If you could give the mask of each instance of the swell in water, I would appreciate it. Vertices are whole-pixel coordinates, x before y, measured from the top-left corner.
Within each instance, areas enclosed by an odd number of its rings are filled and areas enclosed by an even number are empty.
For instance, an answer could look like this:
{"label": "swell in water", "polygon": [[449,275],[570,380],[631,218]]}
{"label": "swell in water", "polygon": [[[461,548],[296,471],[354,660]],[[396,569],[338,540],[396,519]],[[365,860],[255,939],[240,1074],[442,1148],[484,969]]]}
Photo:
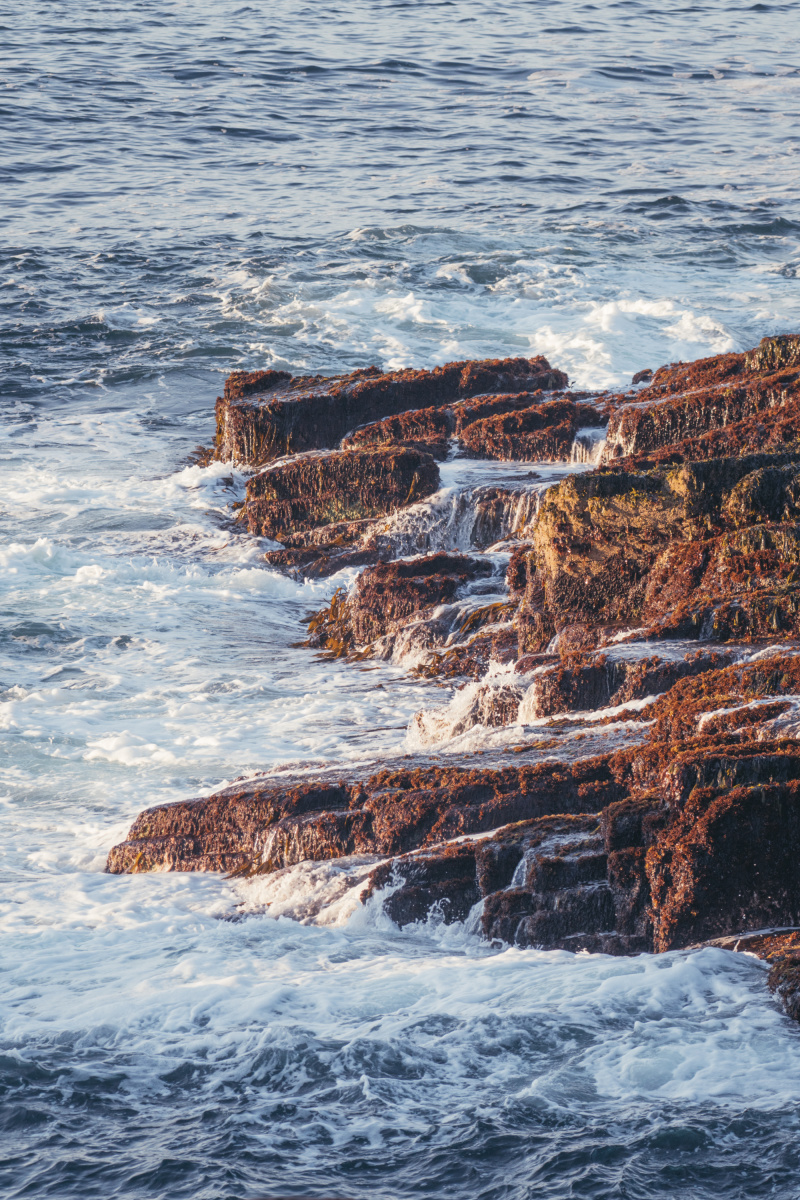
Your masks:
{"label": "swell in water", "polygon": [[[213,436],[213,402],[229,369],[267,365],[318,371],[542,351],[580,387],[626,383],[637,369],[755,344],[762,334],[798,328],[797,36],[791,5],[605,6],[451,2],[250,6],[137,0],[116,10],[38,3],[3,10],[2,424],[0,428],[0,724],[2,728],[0,1190],[10,1197],[510,1197],[796,1196],[800,1035],[767,995],[760,963],[716,950],[623,960],[491,947],[460,926],[393,927],[355,895],[364,864],[308,864],[247,884],[191,875],[105,877],[104,856],[146,805],[207,792],[247,772],[320,762],[355,763],[407,752],[413,713],[450,702],[394,663],[321,663],[295,646],[302,616],[353,575],[300,585],[263,567],[263,545],[229,522],[245,476],[224,463],[201,469],[186,456]],[[501,750],[503,731],[485,731],[460,748]],[[447,514],[435,537],[469,537]],[[499,463],[493,484],[532,468]]]}

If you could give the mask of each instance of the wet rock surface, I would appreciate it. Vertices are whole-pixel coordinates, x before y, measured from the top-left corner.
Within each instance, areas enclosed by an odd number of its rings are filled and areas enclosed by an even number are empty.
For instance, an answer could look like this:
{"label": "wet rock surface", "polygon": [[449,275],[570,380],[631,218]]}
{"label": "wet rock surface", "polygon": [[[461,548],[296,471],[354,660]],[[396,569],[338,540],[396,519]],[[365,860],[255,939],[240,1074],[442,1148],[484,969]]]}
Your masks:
{"label": "wet rock surface", "polygon": [[745,354],[727,354],[691,363],[677,363],[659,368],[635,398],[635,402],[622,405],[612,414],[608,432],[608,446],[614,453],[654,463],[675,463],[745,454],[797,444],[800,433],[800,373],[799,336],[781,336],[763,339],[759,347]]}
{"label": "wet rock surface", "polygon": [[[566,377],[540,358],[450,364],[432,371],[380,372],[374,368],[331,379],[266,372],[232,375],[218,404],[217,454],[256,466],[288,454],[250,479],[242,512],[251,533],[279,540],[266,559],[279,569],[322,578],[350,565],[362,572],[308,620],[307,646],[328,655],[393,660],[443,688],[408,726],[409,763],[358,774],[255,778],[207,797],[149,809],[108,857],[108,871],[213,870],[254,876],[309,860],[376,857],[361,898],[401,925],[424,920],[462,921],[498,943],[622,954],[680,949],[710,942],[759,955],[770,965],[769,982],[791,1017],[800,1015],[800,868],[800,336],[767,337],[754,350],[637,372],[630,391],[621,395],[565,393]],[[578,462],[553,482],[484,480],[480,487],[440,490],[454,451],[481,459]]]}
{"label": "wet rock surface", "polygon": [[577,433],[584,429],[605,429],[614,405],[607,400],[598,404],[568,393],[552,398],[541,391],[505,394],[461,401],[445,408],[430,408],[404,413],[361,427],[344,439],[343,446],[350,447],[396,443],[419,448],[427,447],[436,458],[446,458],[451,443],[462,452],[476,457],[526,461],[537,460],[570,461]]}
{"label": "wet rock surface", "polygon": [[430,639],[443,635],[448,627],[443,616],[436,622],[435,611],[455,600],[459,592],[471,583],[492,576],[492,563],[478,557],[440,553],[410,560],[377,564],[366,569],[358,578],[351,595],[336,594],[328,608],[322,610],[310,619],[308,645],[340,654],[356,648],[365,649],[385,635],[408,626],[409,618],[415,617],[418,624],[424,616],[429,617],[427,633]]}
{"label": "wet rock surface", "polygon": [[431,455],[401,447],[340,451],[322,455],[299,455],[270,467],[249,479],[244,511],[250,532],[275,540],[320,526],[352,524],[395,511],[435,492],[439,485],[439,471]]}
{"label": "wet rock surface", "polygon": [[509,460],[570,460],[577,434],[582,429],[602,429],[608,424],[608,411],[586,403],[578,403],[568,398],[548,400],[542,397],[542,401],[525,408],[475,418],[468,424],[463,424],[459,434],[460,444],[466,452],[477,457],[487,457]]}
{"label": "wet rock surface", "polygon": [[606,761],[571,765],[539,765],[491,770],[435,767],[381,771],[365,780],[317,781],[260,779],[230,787],[210,797],[164,805],[145,811],[135,821],[125,842],[111,850],[107,869],[112,873],[133,873],[149,870],[231,870],[260,874],[307,859],[340,858],[354,853],[392,855],[557,811],[594,812],[620,792]]}
{"label": "wet rock surface", "polygon": [[216,454],[220,459],[259,465],[281,456],[316,449],[333,449],[355,427],[417,408],[441,407],[465,397],[494,392],[519,392],[566,386],[566,374],[552,368],[544,357],[455,362],[429,370],[407,370],[385,373],[373,366],[342,376],[293,376],[284,371],[235,372],[227,379],[223,396],[217,400]]}
{"label": "wet rock surface", "polygon": [[[794,453],[708,460],[639,474],[620,470],[598,471],[566,479],[544,495],[530,551],[525,561],[524,592],[520,609],[520,636],[527,649],[538,650],[558,631],[573,625],[646,624],[652,636],[710,638],[720,641],[793,634],[797,631],[797,523],[787,520],[786,488],[800,473],[800,458]],[[749,505],[739,498],[750,489],[759,490],[764,471],[779,471],[781,496],[772,507]]]}

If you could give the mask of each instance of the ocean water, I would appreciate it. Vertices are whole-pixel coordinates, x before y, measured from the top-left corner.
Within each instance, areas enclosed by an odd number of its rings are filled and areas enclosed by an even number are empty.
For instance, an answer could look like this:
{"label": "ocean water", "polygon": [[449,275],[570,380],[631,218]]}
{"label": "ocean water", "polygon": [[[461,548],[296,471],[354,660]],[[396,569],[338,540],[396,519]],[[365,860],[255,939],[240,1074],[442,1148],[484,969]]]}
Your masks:
{"label": "ocean water", "polygon": [[[581,387],[625,383],[636,369],[754,344],[763,334],[800,328],[800,22],[794,4],[382,0],[256,5],[188,0],[75,3],[1,3],[0,422],[0,804],[0,1192],[4,1196],[257,1200],[282,1196],[493,1199],[800,1196],[800,1035],[766,991],[761,963],[717,950],[628,959],[490,948],[464,926],[397,928],[356,898],[367,863],[309,864],[248,884],[190,875],[104,876],[105,856],[143,806],[207,792],[249,771],[385,760],[408,749],[413,713],[450,702],[395,663],[325,664],[297,646],[302,617],[353,576],[301,585],[265,569],[263,545],[229,522],[246,475],[224,463],[200,469],[187,456],[213,436],[213,401],[230,369],[272,365],[313,371],[434,364],[458,357],[544,352]],[[449,497],[478,477],[449,463]]]}

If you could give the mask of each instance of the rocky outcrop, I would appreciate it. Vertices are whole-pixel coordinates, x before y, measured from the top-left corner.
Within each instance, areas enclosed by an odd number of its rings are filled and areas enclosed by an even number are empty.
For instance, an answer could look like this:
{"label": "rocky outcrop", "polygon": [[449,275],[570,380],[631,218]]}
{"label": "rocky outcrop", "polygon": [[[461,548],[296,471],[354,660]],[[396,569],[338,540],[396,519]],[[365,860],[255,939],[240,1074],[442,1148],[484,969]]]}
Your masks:
{"label": "rocky outcrop", "polygon": [[592,405],[576,403],[567,399],[554,399],[519,410],[482,417],[462,426],[459,437],[462,446],[467,452],[476,457],[529,461],[569,461],[577,433],[583,429],[604,427],[608,420],[608,413]]}
{"label": "rocky outcrop", "polygon": [[[570,764],[551,762],[500,770],[432,768],[382,771],[366,780],[278,781],[267,777],[238,784],[209,798],[158,807],[139,815],[125,842],[111,851],[107,869],[114,873],[154,870],[220,870],[249,875],[265,873],[302,861],[370,854],[382,857],[369,879],[362,899],[376,899],[398,924],[427,919],[464,920],[473,910],[485,936],[514,944],[621,953],[674,949],[748,929],[800,924],[800,744],[796,739],[752,740],[753,728],[709,737],[702,734],[659,741],[664,728],[656,721],[644,746]],[[791,1013],[796,1006],[797,958],[786,954],[774,963],[773,981]],[[794,680],[775,678],[775,660],[762,674],[774,689],[794,687]],[[696,687],[701,676],[680,681]]]}
{"label": "rocky outcrop", "polygon": [[611,417],[608,433],[608,453],[646,459],[649,465],[741,455],[769,449],[798,448],[800,433],[800,337],[764,338],[758,348],[746,354],[729,354],[689,363],[676,363],[658,369],[647,386],[636,394],[635,401],[618,407]]}
{"label": "rocky outcrop", "polygon": [[484,935],[517,945],[546,945],[554,948],[614,950],[618,948],[614,899],[607,877],[608,863],[597,817],[572,818],[561,816],[542,819],[518,830],[520,859],[507,886],[488,895],[484,903],[481,921]]}
{"label": "rocky outcrop", "polygon": [[111,850],[106,869],[112,873],[134,873],[150,870],[218,870],[263,873],[307,859],[339,858],[353,853],[392,855],[552,812],[593,812],[621,793],[606,762],[594,761],[566,766],[547,764],[492,771],[449,768],[383,771],[364,781],[278,782],[264,778],[235,785],[212,796],[148,809],[136,819],[125,842]]}
{"label": "rocky outcrop", "polygon": [[753,661],[710,670],[695,677],[683,679],[653,705],[648,715],[654,722],[653,739],[658,742],[679,742],[700,732],[711,733],[740,732],[756,725],[767,726],[766,733],[788,722],[777,719],[785,713],[793,713],[793,701],[779,697],[797,697],[800,693],[800,654],[797,646],[793,645],[781,653],[767,653]]}
{"label": "rocky outcrop", "polygon": [[667,693],[680,678],[704,674],[727,665],[732,655],[713,650],[686,651],[683,655],[662,655],[648,651],[648,646],[640,656],[621,655],[619,650],[567,653],[550,665],[536,665],[531,683],[526,692],[526,713],[534,719],[571,711],[591,710],[624,705],[632,701]]}
{"label": "rocky outcrop", "polygon": [[431,455],[397,447],[299,455],[271,466],[248,480],[244,514],[251,533],[275,539],[317,527],[336,523],[340,529],[416,502],[439,488],[439,471]]}
{"label": "rocky outcrop", "polygon": [[[111,873],[135,873],[152,870],[169,871],[205,870],[230,872],[240,870],[264,852],[266,831],[293,828],[298,859],[316,856],[310,853],[313,833],[308,820],[326,813],[328,826],[349,814],[351,791],[346,784],[310,783],[303,782],[283,787],[272,782],[254,781],[230,787],[210,797],[159,806],[145,811],[137,817],[125,842],[113,848],[109,855],[106,869]],[[347,835],[339,829],[340,844],[356,844],[342,839],[355,836],[352,828]],[[321,856],[325,856],[323,840],[317,841]]]}
{"label": "rocky outcrop", "polygon": [[340,376],[292,376],[284,371],[233,372],[216,404],[217,430],[215,444],[217,457],[258,466],[281,456],[317,449],[334,449],[346,434],[363,424],[417,408],[443,407],[465,397],[494,392],[519,392],[566,386],[566,376],[540,357],[454,362],[429,370],[405,370],[385,373],[371,367]]}
{"label": "rocky outcrop", "polygon": [[[541,650],[561,629],[647,623],[651,635],[679,637],[712,636],[719,641],[798,634],[798,524],[783,519],[792,512],[794,481],[800,477],[800,455],[780,454],[711,460],[643,473],[601,471],[570,477],[548,491],[543,499],[531,549],[524,560],[524,587],[518,620],[521,650]],[[522,585],[523,562],[515,563],[515,584]]]}
{"label": "rocky outcrop", "polygon": [[[732,931],[800,923],[800,781],[794,779],[786,782],[755,784],[727,789],[695,787],[660,839],[647,851],[646,868],[652,902],[654,927],[653,948],[658,951],[684,946]],[[792,760],[792,771],[800,765]]]}
{"label": "rocky outcrop", "polygon": [[[567,805],[560,812],[517,822],[457,850],[457,870],[452,861],[454,847],[429,848],[424,856],[408,855],[381,865],[372,875],[367,894],[392,884],[388,907],[398,924],[420,919],[436,906],[442,920],[459,920],[478,898],[483,901],[480,919],[485,936],[522,946],[533,945],[620,953],[681,948],[737,930],[799,923],[798,852],[800,845],[800,748],[786,743],[777,754],[763,754],[763,745],[696,743],[686,750],[677,772],[689,770],[700,780],[685,794],[675,790],[675,772],[666,747],[641,764],[636,754],[611,756],[601,764],[609,779],[606,805],[598,812],[571,816]],[[447,903],[439,887],[444,872],[448,880]],[[597,796],[596,779],[584,798]],[[730,787],[737,776],[747,781]],[[644,787],[641,775],[652,776]]]}
{"label": "rocky outcrop", "polygon": [[486,936],[517,944],[628,953],[645,949],[668,950],[749,928],[800,924],[800,745],[791,740],[773,747],[729,739],[694,739],[676,759],[674,742],[565,765],[554,762],[496,771],[438,768],[381,771],[367,780],[299,782],[262,779],[238,784],[210,798],[157,807],[140,815],[125,842],[110,852],[108,870],[114,873],[153,870],[224,870],[247,874],[265,873],[304,860],[375,854],[386,859],[371,872],[364,898],[384,895],[387,912],[400,924],[435,916],[446,921],[463,919],[480,900],[479,920]]}
{"label": "rocky outcrop", "polygon": [[437,459],[446,459],[449,449],[449,440],[455,431],[456,421],[452,406],[439,407],[431,406],[394,415],[379,421],[366,424],[356,429],[342,440],[342,448],[356,448],[389,444],[400,444],[424,448]]}
{"label": "rocky outcrop", "polygon": [[281,549],[267,551],[263,557],[268,564],[284,572],[308,578],[326,578],[347,566],[363,566],[373,563],[376,557],[374,541],[371,536],[378,522],[373,517],[359,520],[337,522],[280,535]]}
{"label": "rocky outcrop", "polygon": [[[468,920],[488,938],[511,944],[615,953],[660,952],[713,942],[759,953],[770,963],[770,983],[791,1016],[800,1013],[800,896],[800,337],[767,338],[753,351],[639,372],[625,395],[542,394],[567,383],[544,359],[452,364],[432,371],[381,374],[375,368],[334,379],[294,379],[278,372],[231,376],[218,409],[218,454],[256,463],[302,449],[251,478],[243,511],[250,531],[282,541],[267,557],[280,568],[323,577],[345,565],[364,566],[354,585],[309,619],[307,645],[326,654],[391,658],[430,678],[459,685],[446,705],[416,714],[408,743],[420,752],[410,766],[359,776],[246,780],[215,795],[147,810],[109,856],[108,871],[218,870],[254,876],[310,859],[375,856],[363,896],[399,923]],[[469,533],[470,553],[430,553],[424,530],[437,521],[438,465],[456,441],[463,453],[494,459],[568,459],[579,429],[601,429],[609,421],[606,462],[595,470],[570,471],[538,501],[531,484],[496,481],[463,494],[448,517]],[[442,767],[418,750],[475,730],[516,763],[516,751],[537,757],[528,766]]]}
{"label": "rocky outcrop", "polygon": [[[487,485],[466,489],[450,497],[432,496],[430,505],[418,504],[412,499],[409,504],[380,517],[337,522],[312,528],[304,528],[280,535],[281,548],[266,552],[265,559],[270,565],[308,578],[329,576],[345,566],[361,566],[426,552],[432,543],[436,545],[442,531],[455,528],[461,540],[478,552],[525,529],[536,513],[537,495],[524,486],[508,487]],[[376,452],[390,457],[403,449],[396,444]],[[386,504],[392,502],[388,490],[384,494]]]}

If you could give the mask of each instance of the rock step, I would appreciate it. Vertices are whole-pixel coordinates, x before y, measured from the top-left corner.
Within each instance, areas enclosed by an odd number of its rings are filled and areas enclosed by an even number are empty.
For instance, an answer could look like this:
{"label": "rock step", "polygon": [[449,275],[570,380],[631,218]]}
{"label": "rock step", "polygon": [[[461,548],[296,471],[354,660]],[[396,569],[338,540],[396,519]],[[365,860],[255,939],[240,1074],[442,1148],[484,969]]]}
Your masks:
{"label": "rock step", "polygon": [[377,449],[298,455],[266,469],[249,480],[246,489],[245,514],[250,532],[277,540],[286,535],[331,524],[354,523],[389,513],[426,497],[439,489],[439,469],[430,455],[403,448]]}
{"label": "rock step", "polygon": [[544,493],[530,547],[513,561],[509,579],[520,602],[516,619],[521,653],[544,651],[558,631],[582,628],[591,647],[593,631],[611,626],[636,625],[647,638],[701,638],[718,642],[800,636],[800,453],[785,452],[687,463],[673,469],[661,468],[644,473],[605,471],[570,476]]}
{"label": "rock step", "polygon": [[526,694],[525,711],[529,719],[545,717],[572,711],[589,711],[612,706],[619,706],[638,699],[667,692],[679,679],[721,669],[730,664],[738,651],[710,647],[687,651],[682,658],[659,653],[658,642],[645,647],[639,657],[624,657],[607,650],[572,655],[566,660],[540,667],[536,672]]}
{"label": "rock step", "polygon": [[[212,860],[221,863],[216,869],[231,869],[223,861],[226,855],[247,860],[253,873],[276,869],[304,859],[324,860],[359,853],[392,856],[517,822],[506,841],[517,845],[504,869],[509,873],[494,886],[505,886],[531,840],[548,836],[553,830],[597,829],[597,815],[559,816],[549,823],[549,813],[593,814],[624,795],[624,788],[614,780],[607,758],[583,760],[574,764],[548,763],[491,770],[456,767],[434,767],[384,770],[363,781],[332,783],[326,780],[260,778],[239,782],[209,797],[157,806],[138,815],[125,841],[111,850],[106,869],[113,873],[148,870],[204,870]],[[486,874],[499,879],[498,867],[487,863]],[[469,843],[476,873],[474,844]]]}
{"label": "rock step", "polygon": [[607,857],[604,851],[569,855],[535,856],[529,867],[525,887],[538,893],[560,891],[586,883],[593,883],[606,880],[607,872]]}
{"label": "rock step", "polygon": [[673,462],[714,458],[726,453],[740,455],[770,447],[777,449],[796,439],[797,422],[800,415],[800,336],[763,339],[760,347],[745,354],[726,354],[694,362],[672,364],[659,368],[646,386],[636,394],[635,402],[616,407],[609,424],[606,453]]}
{"label": "rock step", "polygon": [[611,408],[606,402],[597,404],[581,402],[571,392],[552,399],[540,391],[463,400],[446,408],[430,408],[410,411],[362,426],[344,438],[343,447],[358,447],[396,443],[420,447],[429,446],[435,457],[445,457],[450,439],[454,439],[462,451],[475,457],[527,461],[570,461],[576,436],[581,429],[603,429],[607,425]]}
{"label": "rock step", "polygon": [[616,911],[612,890],[605,881],[588,883],[553,891],[533,892],[523,888],[515,888],[495,893],[485,899],[482,917],[482,930],[489,939],[498,938],[512,945],[557,948],[566,937],[616,931]]}

